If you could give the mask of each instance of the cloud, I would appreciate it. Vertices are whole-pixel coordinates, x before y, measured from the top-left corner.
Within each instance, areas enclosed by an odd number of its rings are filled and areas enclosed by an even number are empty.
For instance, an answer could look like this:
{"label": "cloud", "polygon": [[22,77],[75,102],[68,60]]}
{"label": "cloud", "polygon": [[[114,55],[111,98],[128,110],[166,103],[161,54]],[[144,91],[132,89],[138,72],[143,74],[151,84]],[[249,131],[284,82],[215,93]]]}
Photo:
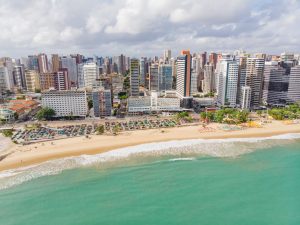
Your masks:
{"label": "cloud", "polygon": [[300,34],[297,23],[300,19],[300,4],[298,0],[230,0],[226,1],[214,0],[91,0],[87,2],[79,0],[0,0],[0,55],[18,57],[29,54],[41,52],[52,53],[62,53],[66,54],[75,52],[92,55],[117,55],[123,53],[133,56],[146,56],[161,55],[164,48],[171,48],[175,53],[187,47],[194,52],[204,51],[227,51],[242,48],[253,52],[257,51],[262,52],[278,53],[285,51],[299,52],[298,38]]}

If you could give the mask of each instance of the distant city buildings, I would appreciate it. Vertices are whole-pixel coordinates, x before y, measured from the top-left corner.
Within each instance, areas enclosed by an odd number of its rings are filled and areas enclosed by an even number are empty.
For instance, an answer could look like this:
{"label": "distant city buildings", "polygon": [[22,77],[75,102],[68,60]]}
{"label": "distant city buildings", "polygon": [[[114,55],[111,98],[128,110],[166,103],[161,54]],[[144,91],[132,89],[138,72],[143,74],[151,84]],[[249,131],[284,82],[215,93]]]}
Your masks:
{"label": "distant city buildings", "polygon": [[[300,103],[300,77],[299,54],[285,53],[278,55],[270,55],[263,53],[250,54],[243,50],[237,50],[232,53],[212,52],[191,52],[187,50],[182,50],[179,56],[171,55],[171,50],[166,49],[161,56],[132,58],[122,54],[117,56],[96,56],[88,57],[78,54],[65,55],[53,54],[49,56],[44,53],[14,59],[7,57],[0,57],[0,106],[2,106],[8,98],[16,98],[19,94],[24,95],[42,92],[41,97],[42,106],[53,107],[57,112],[57,117],[71,116],[85,116],[91,112],[90,116],[101,118],[116,115],[121,111],[122,115],[127,114],[160,113],[166,111],[175,111],[196,109],[201,111],[201,107],[213,106],[239,108],[243,110],[254,110],[270,106],[282,107],[287,104]],[[12,112],[6,108],[1,110],[9,119]],[[86,104],[88,100],[93,102],[92,111],[88,110]]]}

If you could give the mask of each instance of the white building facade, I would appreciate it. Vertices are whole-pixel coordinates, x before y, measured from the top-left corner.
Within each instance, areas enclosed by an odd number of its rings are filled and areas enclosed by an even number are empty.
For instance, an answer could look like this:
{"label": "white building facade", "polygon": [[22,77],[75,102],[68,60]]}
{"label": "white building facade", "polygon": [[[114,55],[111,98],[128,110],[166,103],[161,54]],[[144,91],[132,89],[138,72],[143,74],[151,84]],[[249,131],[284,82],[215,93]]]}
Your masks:
{"label": "white building facade", "polygon": [[84,117],[86,116],[88,112],[88,108],[87,97],[86,91],[82,90],[72,90],[62,91],[50,90],[52,91],[44,92],[41,94],[42,104],[43,107],[48,107],[54,110],[56,114],[55,116],[58,117],[75,116],[80,117]]}

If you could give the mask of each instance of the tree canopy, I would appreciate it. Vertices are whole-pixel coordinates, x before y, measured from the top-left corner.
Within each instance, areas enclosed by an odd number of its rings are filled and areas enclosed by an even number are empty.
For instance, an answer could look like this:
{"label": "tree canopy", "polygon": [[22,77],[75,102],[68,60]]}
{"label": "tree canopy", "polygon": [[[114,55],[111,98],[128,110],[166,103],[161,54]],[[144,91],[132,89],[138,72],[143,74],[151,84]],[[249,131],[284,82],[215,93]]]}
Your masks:
{"label": "tree canopy", "polygon": [[55,115],[56,114],[54,110],[50,108],[46,107],[44,108],[43,108],[37,112],[36,116],[38,120],[48,120],[52,119]]}

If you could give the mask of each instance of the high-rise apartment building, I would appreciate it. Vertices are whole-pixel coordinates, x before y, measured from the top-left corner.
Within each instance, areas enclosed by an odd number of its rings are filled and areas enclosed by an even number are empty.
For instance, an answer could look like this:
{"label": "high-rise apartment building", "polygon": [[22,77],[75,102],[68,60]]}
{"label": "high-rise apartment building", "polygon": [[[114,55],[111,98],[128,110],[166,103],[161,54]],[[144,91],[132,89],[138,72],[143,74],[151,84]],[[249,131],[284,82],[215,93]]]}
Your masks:
{"label": "high-rise apartment building", "polygon": [[78,79],[77,74],[77,68],[76,59],[72,57],[62,57],[61,60],[61,68],[66,69],[67,69],[70,82],[72,87],[77,87],[77,83]]}
{"label": "high-rise apartment building", "polygon": [[0,66],[0,93],[2,93],[8,90],[10,90],[9,85],[9,76],[7,67],[4,66]]}
{"label": "high-rise apartment building", "polygon": [[83,75],[84,79],[84,86],[87,88],[93,88],[93,85],[96,81],[96,79],[99,79],[99,68],[97,64],[92,62],[93,63],[88,63],[83,65],[82,70]]}
{"label": "high-rise apartment building", "polygon": [[241,87],[241,91],[240,108],[243,110],[248,110],[250,109],[251,93],[251,88],[248,86],[243,86]]}
{"label": "high-rise apartment building", "polygon": [[42,53],[38,55],[38,64],[39,72],[41,73],[45,73],[49,72],[49,68],[47,55],[43,53]]}
{"label": "high-rise apartment building", "polygon": [[145,86],[146,82],[146,76],[147,68],[146,70],[147,64],[147,58],[143,57],[140,60],[140,77],[139,81],[141,86]]}
{"label": "high-rise apartment building", "polygon": [[153,63],[155,64],[151,64],[151,66],[149,68],[149,89],[152,91],[159,91],[159,67],[158,63]]}
{"label": "high-rise apartment building", "polygon": [[168,64],[162,64],[160,65],[159,66],[158,71],[159,87],[159,91],[163,91],[172,90],[173,77],[172,76],[172,66]]}
{"label": "high-rise apartment building", "polygon": [[59,71],[55,72],[54,73],[54,86],[56,90],[60,90],[60,91],[64,90],[68,90],[71,89],[71,83],[68,76],[68,70],[66,69],[60,69]]}
{"label": "high-rise apartment building", "polygon": [[34,70],[39,71],[39,67],[38,56],[34,55],[30,55],[29,57],[28,55],[28,68],[26,69],[30,70]]}
{"label": "high-rise apartment building", "polygon": [[61,67],[61,63],[60,58],[58,54],[53,54],[52,57],[52,72],[57,72],[59,71]]}
{"label": "high-rise apartment building", "polygon": [[130,93],[131,96],[139,96],[139,76],[140,78],[139,71],[139,60],[134,58],[130,60]]}
{"label": "high-rise apartment building", "polygon": [[203,91],[205,94],[213,92],[216,90],[215,77],[214,69],[214,65],[209,63],[204,66],[204,74],[203,87]]}
{"label": "high-rise apartment building", "polygon": [[251,103],[250,101],[251,108],[257,108],[262,102],[262,94],[263,80],[264,66],[265,60],[262,58],[247,58],[246,73],[246,86],[250,86],[251,90]]}
{"label": "high-rise apartment building", "polygon": [[210,53],[209,58],[209,62],[212,66],[213,64],[213,66],[215,70],[218,60],[218,55],[215,53]]}
{"label": "high-rise apartment building", "polygon": [[27,91],[32,92],[34,92],[38,90],[41,90],[40,83],[40,78],[39,74],[37,70],[25,70],[25,74],[26,86]]}
{"label": "high-rise apartment building", "polygon": [[189,97],[191,96],[191,55],[189,51],[182,50],[181,54],[182,55],[177,58],[177,74],[176,87],[177,93],[180,98]]}
{"label": "high-rise apartment building", "polygon": [[13,68],[13,74],[14,84],[16,88],[21,89],[26,89],[25,73],[24,68],[24,67],[19,65],[15,65]]}
{"label": "high-rise apartment building", "polygon": [[293,67],[292,67],[290,72],[289,85],[287,97],[289,103],[296,103],[300,104],[300,65],[298,65]]}
{"label": "high-rise apartment building", "polygon": [[228,59],[224,59],[226,60],[221,60],[217,65],[218,87],[218,96],[217,101],[218,105],[223,106],[235,107],[237,102],[237,91],[238,75],[239,69],[238,64],[236,61]]}
{"label": "high-rise apartment building", "polygon": [[14,87],[13,70],[13,63],[11,58],[7,57],[3,57],[1,58],[0,59],[0,67],[5,67],[7,68],[3,70],[6,70],[6,86],[7,90],[13,91]]}
{"label": "high-rise apartment building", "polygon": [[92,96],[94,115],[96,117],[104,117],[111,116],[112,106],[111,90],[99,89],[94,89],[92,92]]}
{"label": "high-rise apartment building", "polygon": [[164,50],[164,61],[165,63],[169,63],[171,59],[171,50]]}
{"label": "high-rise apartment building", "polygon": [[45,73],[40,73],[40,87],[42,91],[46,91],[50,89],[55,89],[55,74],[51,72],[47,72]]}
{"label": "high-rise apartment building", "polygon": [[263,94],[263,103],[270,104],[270,105],[277,104],[285,104],[287,100],[287,96],[289,84],[289,75],[287,70],[279,65],[278,66],[278,62],[272,63],[266,62],[266,64],[264,70]]}

